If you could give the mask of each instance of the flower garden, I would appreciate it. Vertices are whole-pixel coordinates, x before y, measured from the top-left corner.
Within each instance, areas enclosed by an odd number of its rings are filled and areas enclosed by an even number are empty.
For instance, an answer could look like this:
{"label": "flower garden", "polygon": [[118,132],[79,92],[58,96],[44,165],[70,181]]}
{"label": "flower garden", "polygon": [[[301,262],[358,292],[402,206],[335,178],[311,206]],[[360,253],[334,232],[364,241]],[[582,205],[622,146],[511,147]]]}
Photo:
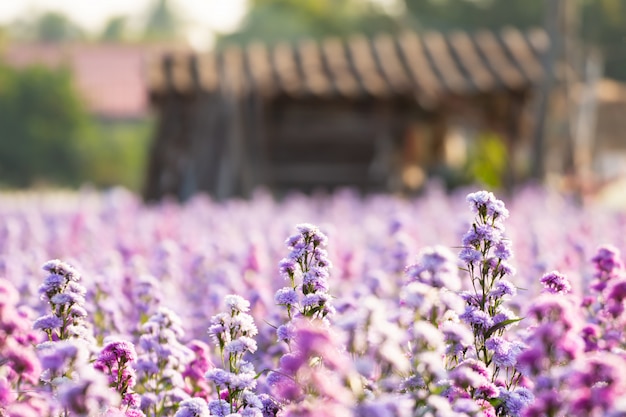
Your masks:
{"label": "flower garden", "polygon": [[536,188],[522,189],[507,197],[468,189],[447,194],[433,184],[421,196],[411,199],[379,195],[363,197],[348,190],[309,197],[294,193],[279,202],[261,191],[250,200],[214,201],[201,195],[184,204],[167,201],[149,207],[126,191],[0,195],[0,417],[120,416],[179,417],[362,416],[366,417],[443,416],[626,416],[626,311],[626,276],[621,255],[626,249],[626,214],[595,206],[579,206],[565,197]]}

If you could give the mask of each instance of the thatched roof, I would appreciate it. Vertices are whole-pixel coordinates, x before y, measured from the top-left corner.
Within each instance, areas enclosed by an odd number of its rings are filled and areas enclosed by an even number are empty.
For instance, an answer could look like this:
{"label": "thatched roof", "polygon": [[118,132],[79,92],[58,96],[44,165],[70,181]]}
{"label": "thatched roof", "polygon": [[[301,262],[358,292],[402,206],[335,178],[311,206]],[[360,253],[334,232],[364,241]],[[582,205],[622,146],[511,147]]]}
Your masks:
{"label": "thatched roof", "polygon": [[333,38],[320,41],[305,41],[295,44],[284,43],[271,47],[258,43],[243,48],[232,46],[216,53],[198,54],[168,54],[153,62],[149,70],[149,88],[153,98],[172,93],[185,94],[204,92],[228,91],[237,95],[253,92],[266,96],[316,97],[381,98],[401,95],[427,98],[444,94],[466,95],[503,89],[514,90],[527,87],[537,82],[543,74],[541,57],[550,44],[544,30],[537,29],[526,31],[507,28],[498,32],[483,30],[471,33],[456,31],[449,33],[429,32],[422,34],[406,32],[396,37],[380,35],[370,39],[363,36],[357,36],[345,41]]}

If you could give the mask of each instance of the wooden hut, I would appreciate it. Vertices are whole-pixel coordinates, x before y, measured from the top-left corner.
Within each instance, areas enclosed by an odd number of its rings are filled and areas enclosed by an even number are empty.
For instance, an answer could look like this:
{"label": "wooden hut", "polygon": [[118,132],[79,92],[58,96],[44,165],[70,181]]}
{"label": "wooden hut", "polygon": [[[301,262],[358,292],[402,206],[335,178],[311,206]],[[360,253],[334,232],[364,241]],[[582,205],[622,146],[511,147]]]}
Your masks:
{"label": "wooden hut", "polygon": [[419,173],[435,170],[443,161],[446,135],[451,124],[458,123],[498,132],[504,139],[512,156],[520,143],[522,119],[531,91],[543,75],[542,56],[550,44],[545,32],[538,29],[524,32],[509,28],[497,32],[486,31],[418,34],[407,32],[395,37],[384,35],[368,38],[357,36],[347,40],[331,39],[274,45],[253,44],[244,48],[230,47],[216,53],[164,55],[149,67],[149,98],[157,114],[158,124],[149,160],[145,198],[151,201],[170,194],[184,200],[196,192],[206,192],[218,198],[247,195],[258,186],[265,186],[279,193],[292,188],[307,191],[320,187],[354,186],[364,191],[398,190],[415,184]]}

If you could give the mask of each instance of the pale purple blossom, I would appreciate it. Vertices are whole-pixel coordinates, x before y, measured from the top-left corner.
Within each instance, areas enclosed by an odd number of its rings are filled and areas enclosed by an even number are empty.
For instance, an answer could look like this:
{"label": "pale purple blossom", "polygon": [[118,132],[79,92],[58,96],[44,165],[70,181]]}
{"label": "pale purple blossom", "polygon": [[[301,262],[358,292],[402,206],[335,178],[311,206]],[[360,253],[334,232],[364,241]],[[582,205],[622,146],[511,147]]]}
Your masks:
{"label": "pale purple blossom", "polygon": [[40,317],[33,322],[33,329],[38,330],[50,331],[60,329],[63,323],[63,319],[53,314],[50,314]]}
{"label": "pale purple blossom", "polygon": [[226,306],[232,310],[230,311],[244,312],[248,312],[250,308],[250,303],[242,297],[238,295],[231,294],[226,296],[225,301]]}
{"label": "pale purple blossom", "polygon": [[555,294],[568,294],[571,290],[571,285],[568,280],[566,276],[557,271],[554,271],[544,274],[540,281],[543,284],[546,291]]}
{"label": "pale purple blossom", "polygon": [[200,398],[190,398],[182,401],[179,405],[179,407],[174,417],[207,417],[211,416],[208,405],[204,399]]}
{"label": "pale purple blossom", "polygon": [[289,287],[285,287],[278,290],[275,295],[275,300],[276,304],[280,305],[291,306],[295,306],[298,301],[298,296],[296,292],[293,288]]}

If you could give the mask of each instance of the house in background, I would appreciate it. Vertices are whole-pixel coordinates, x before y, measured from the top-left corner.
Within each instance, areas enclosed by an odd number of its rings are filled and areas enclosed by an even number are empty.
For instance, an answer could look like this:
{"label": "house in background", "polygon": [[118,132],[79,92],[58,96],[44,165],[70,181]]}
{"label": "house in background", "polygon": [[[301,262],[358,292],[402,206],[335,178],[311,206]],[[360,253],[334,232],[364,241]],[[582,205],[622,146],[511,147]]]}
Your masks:
{"label": "house in background", "polygon": [[171,44],[68,43],[9,43],[0,52],[0,58],[9,65],[19,68],[38,65],[50,68],[66,68],[70,73],[71,79],[88,115],[85,129],[81,132],[83,144],[77,151],[88,167],[77,181],[86,182],[98,187],[121,185],[138,192],[144,184],[146,153],[151,139],[154,120],[148,100],[146,69],[152,56],[158,55],[160,50],[166,47],[171,50]]}
{"label": "house in background", "polygon": [[451,130],[477,133],[486,131],[497,132],[508,151],[507,181],[513,182],[518,175],[516,158],[529,146],[526,122],[534,91],[544,75],[541,58],[550,44],[543,30],[522,31],[508,28],[498,32],[405,33],[398,37],[383,35],[372,38],[354,37],[346,41],[334,39],[267,46],[256,43],[242,49],[233,47],[211,54],[168,54],[149,68],[150,101],[156,112],[157,126],[149,160],[145,198],[151,201],[170,194],[184,200],[197,192],[206,192],[218,198],[249,195],[257,186],[268,187],[278,195],[293,189],[305,191],[350,186],[365,191],[404,191],[418,188],[425,176],[442,171],[450,159],[459,159],[449,139]]}
{"label": "house in background", "polygon": [[18,68],[33,65],[42,65],[48,67],[66,66],[72,73],[78,90],[84,100],[90,113],[103,120],[133,120],[146,118],[149,114],[149,110],[145,69],[149,58],[155,51],[139,45],[105,44],[32,43],[28,44],[10,43],[3,52],[1,57],[10,65]]}
{"label": "house in background", "polygon": [[594,139],[595,143],[593,159],[594,167],[601,177],[608,180],[626,176],[626,83],[605,79],[598,83],[597,90],[597,106]]}

